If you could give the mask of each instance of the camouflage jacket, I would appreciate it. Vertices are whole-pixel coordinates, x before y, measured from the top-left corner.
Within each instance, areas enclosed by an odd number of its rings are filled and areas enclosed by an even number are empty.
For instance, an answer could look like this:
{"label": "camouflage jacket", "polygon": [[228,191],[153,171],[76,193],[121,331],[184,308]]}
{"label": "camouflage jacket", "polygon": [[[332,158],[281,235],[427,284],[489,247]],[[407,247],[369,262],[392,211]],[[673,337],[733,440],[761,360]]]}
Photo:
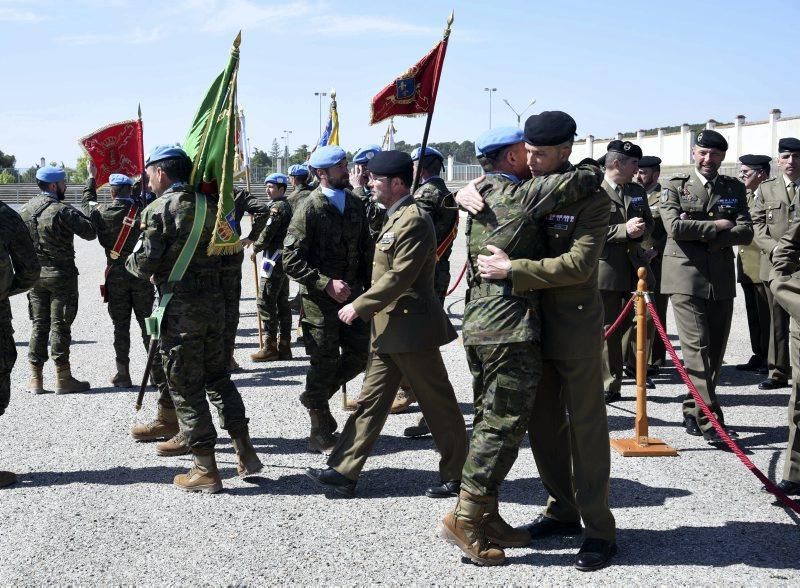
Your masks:
{"label": "camouflage jacket", "polygon": [[[254,252],[266,251],[268,255],[274,258],[276,251],[281,250],[292,218],[292,207],[285,198],[275,200],[271,200],[268,204],[268,210],[269,214],[261,232],[253,244]],[[280,258],[274,267],[273,275],[277,272],[283,272],[283,264]]]}
{"label": "camouflage jacket", "polygon": [[365,187],[358,187],[353,190],[353,194],[361,201],[364,208],[369,233],[370,251],[369,259],[371,259],[371,253],[374,248],[374,243],[382,231],[383,224],[386,218],[386,208],[371,199],[371,192]]}
{"label": "camouflage jacket", "polygon": [[345,206],[343,214],[325,197],[320,188],[316,188],[305,200],[293,215],[284,241],[283,258],[285,272],[292,278],[307,288],[309,296],[328,296],[323,291],[331,279],[343,280],[350,286],[353,299],[363,291],[366,271],[365,247],[368,239],[364,208],[358,198],[349,190],[345,190]]}
{"label": "camouflage jacket", "polygon": [[[175,183],[148,207],[143,215],[145,226],[133,251],[126,261],[127,270],[140,278],[149,279],[152,275],[156,284],[160,288],[165,284],[191,231],[195,213],[196,193],[186,184]],[[202,233],[199,242],[183,280],[192,279],[193,276],[218,276],[222,262],[220,255],[209,256],[206,251],[216,224],[217,204],[216,199],[207,197],[208,208]]]}
{"label": "camouflage jacket", "polygon": [[307,196],[312,192],[313,188],[307,184],[303,184],[294,188],[291,194],[286,198],[293,210],[298,210],[300,206]]}
{"label": "camouflage jacket", "polygon": [[27,226],[40,264],[42,268],[41,277],[66,277],[77,276],[79,272],[75,264],[74,235],[92,241],[97,235],[91,222],[80,212],[70,205],[60,201],[46,192],[34,197],[23,206],[20,215]]}
{"label": "camouflage jacket", "polygon": [[257,197],[246,190],[242,189],[235,194],[235,227],[240,236],[242,235],[241,226],[241,221],[246,213],[253,215],[251,231],[246,238],[253,241],[257,238],[263,228],[269,208],[269,203],[260,201]]}
{"label": "camouflage jacket", "polygon": [[89,177],[83,192],[81,207],[84,214],[91,222],[97,234],[99,243],[105,250],[108,266],[115,265],[124,266],[125,260],[133,250],[141,232],[141,206],[134,218],[134,223],[120,251],[120,256],[114,260],[110,254],[113,250],[122,229],[124,220],[127,216],[134,201],[128,198],[116,198],[109,204],[98,204],[95,179]]}
{"label": "camouflage jacket", "polygon": [[[458,220],[458,209],[451,197],[450,192],[445,183],[439,176],[433,176],[422,183],[417,189],[414,196],[417,205],[431,216],[436,234],[437,247],[443,242],[450,233]],[[452,243],[443,253],[439,260],[447,260],[451,254],[452,248]]]}
{"label": "camouflage jacket", "polygon": [[39,277],[41,268],[28,229],[19,214],[3,202],[0,202],[0,300],[4,300],[11,296],[25,291],[31,288]]}
{"label": "camouflage jacket", "polygon": [[521,183],[503,174],[488,174],[487,179],[477,186],[487,205],[478,215],[469,215],[465,231],[468,251],[468,276],[469,288],[463,323],[463,345],[480,345],[532,341],[540,341],[541,321],[539,306],[539,293],[535,291],[517,294],[513,292],[511,280],[484,280],[480,278],[477,266],[477,254],[491,254],[486,245],[493,245],[505,251],[511,259],[540,259],[546,255],[546,240],[540,222],[549,214],[595,194],[602,180],[599,168],[591,165],[580,165],[563,173],[537,177]]}

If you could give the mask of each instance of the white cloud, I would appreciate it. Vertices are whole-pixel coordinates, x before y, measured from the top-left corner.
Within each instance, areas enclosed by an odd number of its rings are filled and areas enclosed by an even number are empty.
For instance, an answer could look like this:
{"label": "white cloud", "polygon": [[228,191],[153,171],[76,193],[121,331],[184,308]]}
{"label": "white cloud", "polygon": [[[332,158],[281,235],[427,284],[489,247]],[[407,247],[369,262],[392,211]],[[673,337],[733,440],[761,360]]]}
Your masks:
{"label": "white cloud", "polygon": [[415,24],[377,16],[350,16],[338,15],[321,15],[313,19],[312,31],[317,34],[325,34],[333,36],[359,34],[357,35],[372,34],[378,34],[392,36],[423,35],[433,35],[444,30],[444,26],[439,29],[429,26],[423,26]]}
{"label": "white cloud", "polygon": [[131,30],[124,34],[114,33],[103,33],[61,36],[56,39],[57,42],[69,45],[78,46],[94,45],[98,44],[129,45],[149,44],[160,40],[163,36],[161,29],[156,28],[147,30],[137,28]]}
{"label": "white cloud", "polygon": [[0,22],[38,22],[45,19],[44,18],[43,14],[17,7],[0,5]]}

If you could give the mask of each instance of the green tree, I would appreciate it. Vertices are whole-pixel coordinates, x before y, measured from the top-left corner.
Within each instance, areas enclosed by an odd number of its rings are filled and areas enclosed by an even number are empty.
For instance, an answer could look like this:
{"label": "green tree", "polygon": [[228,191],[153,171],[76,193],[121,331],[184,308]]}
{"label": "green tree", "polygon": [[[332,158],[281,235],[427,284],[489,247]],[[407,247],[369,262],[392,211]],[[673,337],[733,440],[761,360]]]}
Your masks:
{"label": "green tree", "polygon": [[272,160],[267,153],[255,147],[251,159],[251,167],[261,167],[268,168],[272,166]]}
{"label": "green tree", "polygon": [[21,173],[20,181],[23,183],[33,183],[37,180],[35,176],[39,166],[32,166],[26,170],[22,175]]}
{"label": "green tree", "polygon": [[5,154],[0,150],[0,169],[7,168],[14,168],[16,163],[16,159],[14,155],[9,154]]}
{"label": "green tree", "polygon": [[77,159],[75,169],[66,168],[69,180],[72,183],[85,183],[88,176],[88,173],[86,167],[89,160],[89,156],[85,154]]}
{"label": "green tree", "polygon": [[276,138],[274,138],[270,150],[269,154],[272,161],[275,162],[281,155],[281,151]]}
{"label": "green tree", "polygon": [[0,172],[0,184],[10,184],[16,182],[16,178],[14,174],[8,169],[3,169]]}
{"label": "green tree", "polygon": [[297,164],[301,164],[308,160],[309,152],[308,145],[304,144],[298,147],[288,161],[289,165]]}

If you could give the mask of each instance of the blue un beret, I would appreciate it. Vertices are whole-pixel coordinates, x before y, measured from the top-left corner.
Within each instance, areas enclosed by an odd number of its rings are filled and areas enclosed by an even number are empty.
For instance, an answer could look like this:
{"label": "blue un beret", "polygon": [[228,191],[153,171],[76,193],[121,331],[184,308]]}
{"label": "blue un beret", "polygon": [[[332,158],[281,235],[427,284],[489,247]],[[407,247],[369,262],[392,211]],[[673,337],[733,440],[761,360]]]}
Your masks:
{"label": "blue un beret", "polygon": [[288,175],[296,177],[299,176],[305,176],[309,174],[308,166],[300,164],[295,164],[290,166],[288,170]]}
{"label": "blue un beret", "polygon": [[183,157],[184,158],[189,159],[188,154],[177,144],[172,145],[161,145],[154,148],[150,153],[145,163],[145,167],[146,167],[163,160]]}
{"label": "blue un beret", "polygon": [[366,164],[371,159],[378,153],[382,151],[382,148],[376,144],[372,144],[364,147],[359,150],[355,155],[353,159],[353,163],[358,164]]}
{"label": "blue un beret", "polygon": [[[437,157],[443,161],[444,157],[442,153],[436,149],[428,146],[426,146],[424,157]],[[420,158],[420,146],[414,149],[411,155],[412,161],[418,161]]]}
{"label": "blue un beret", "polygon": [[66,179],[66,174],[63,168],[52,166],[45,166],[38,169],[36,173],[36,179],[43,182],[50,183],[56,183]]}
{"label": "blue un beret", "polygon": [[266,177],[265,184],[269,183],[273,183],[273,184],[286,186],[288,183],[288,178],[286,175],[279,173],[273,173]]}
{"label": "blue un beret", "polygon": [[109,184],[112,186],[133,186],[133,181],[129,177],[123,174],[111,174],[109,177]]}
{"label": "blue un beret", "polygon": [[309,165],[314,168],[319,169],[326,169],[332,167],[341,161],[341,160],[346,158],[346,153],[342,148],[337,145],[327,145],[316,149],[309,159]]}
{"label": "blue un beret", "polygon": [[475,150],[476,156],[487,155],[497,151],[503,148],[524,141],[523,131],[515,127],[498,127],[485,132],[478,137],[475,143]]}

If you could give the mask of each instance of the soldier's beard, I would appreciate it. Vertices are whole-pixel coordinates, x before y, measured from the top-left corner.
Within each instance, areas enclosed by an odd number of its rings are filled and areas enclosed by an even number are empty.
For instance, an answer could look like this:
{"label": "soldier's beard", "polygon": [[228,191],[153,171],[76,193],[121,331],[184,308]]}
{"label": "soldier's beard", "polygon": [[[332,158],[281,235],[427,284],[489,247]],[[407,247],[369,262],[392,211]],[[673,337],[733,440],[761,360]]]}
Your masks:
{"label": "soldier's beard", "polygon": [[66,191],[67,190],[63,190],[63,191],[59,188],[57,188],[56,193],[58,201],[63,201],[65,197]]}

